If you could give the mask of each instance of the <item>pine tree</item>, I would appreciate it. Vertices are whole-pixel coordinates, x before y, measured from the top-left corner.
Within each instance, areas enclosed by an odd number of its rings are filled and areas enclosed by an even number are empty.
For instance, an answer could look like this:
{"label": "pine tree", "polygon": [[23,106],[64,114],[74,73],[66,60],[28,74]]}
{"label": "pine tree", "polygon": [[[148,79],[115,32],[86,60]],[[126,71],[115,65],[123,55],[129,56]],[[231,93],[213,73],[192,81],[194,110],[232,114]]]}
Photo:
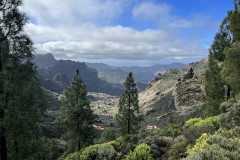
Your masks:
{"label": "pine tree", "polygon": [[13,159],[41,159],[43,155],[41,147],[42,143],[40,136],[38,123],[45,108],[43,107],[42,90],[36,77],[36,68],[32,62],[33,54],[32,54],[34,50],[32,46],[33,44],[28,36],[24,34],[23,27],[27,21],[25,14],[19,11],[18,7],[22,4],[22,0],[2,0],[0,3],[0,160]]}
{"label": "pine tree", "polygon": [[240,26],[239,28],[240,24],[240,0],[234,0],[235,9],[232,12],[232,10],[228,12],[228,14],[227,18],[229,21],[230,22],[227,27],[231,32],[232,34],[233,42],[240,42]]}
{"label": "pine tree", "polygon": [[240,44],[235,43],[237,44],[233,45],[232,46],[232,47],[225,50],[226,54],[226,59],[225,59],[221,73],[223,80],[229,84],[232,89],[233,92],[237,97],[238,100],[240,97]]}
{"label": "pine tree", "polygon": [[209,58],[209,67],[206,71],[205,74],[205,91],[207,96],[206,105],[206,115],[208,116],[212,116],[220,114],[220,109],[219,111],[220,104],[224,101],[225,95],[224,88],[224,84],[221,78],[220,69],[219,64],[218,66],[218,61],[215,60],[212,53],[210,53]]}
{"label": "pine tree", "polygon": [[136,133],[136,132],[140,127],[140,123],[143,119],[143,116],[139,114],[138,95],[136,85],[132,76],[132,73],[130,72],[125,82],[124,81],[125,88],[124,93],[121,95],[118,106],[119,108],[118,114],[116,116],[116,121],[122,135]]}
{"label": "pine tree", "polygon": [[63,99],[62,97],[63,106],[61,109],[62,117],[58,118],[58,122],[60,125],[65,131],[63,138],[67,141],[67,152],[65,153],[71,153],[79,150],[93,143],[93,136],[94,134],[93,125],[95,117],[90,107],[90,101],[86,98],[87,92],[86,87],[83,83],[82,79],[79,76],[79,70],[76,70],[76,72],[74,76],[70,85],[64,89]]}
{"label": "pine tree", "polygon": [[233,96],[235,95],[237,99],[240,99],[240,2],[239,0],[235,0],[235,9],[234,11],[230,11],[229,10],[227,19],[228,18],[230,23],[228,25],[229,30],[232,32],[233,42],[233,43],[230,47],[225,49],[224,52],[226,54],[226,58],[223,64],[222,70],[221,73],[223,80],[230,86],[232,90]]}
{"label": "pine tree", "polygon": [[[224,80],[221,75],[221,71],[223,66],[223,62],[224,62],[226,58],[226,54],[225,50],[226,50],[231,47],[231,46],[237,38],[235,34],[238,32],[235,28],[234,30],[234,26],[236,27],[235,23],[238,23],[238,21],[235,21],[233,17],[237,17],[235,11],[229,11],[227,16],[223,21],[220,27],[220,31],[216,34],[213,44],[211,45],[209,57],[209,67],[206,71],[205,76],[205,90],[207,98],[206,105],[206,114],[209,116],[216,115],[220,113],[220,112],[219,108],[221,103],[226,99],[224,98],[230,98],[231,88],[229,84],[225,81]],[[236,4],[240,2],[235,1],[235,9],[237,9]]]}

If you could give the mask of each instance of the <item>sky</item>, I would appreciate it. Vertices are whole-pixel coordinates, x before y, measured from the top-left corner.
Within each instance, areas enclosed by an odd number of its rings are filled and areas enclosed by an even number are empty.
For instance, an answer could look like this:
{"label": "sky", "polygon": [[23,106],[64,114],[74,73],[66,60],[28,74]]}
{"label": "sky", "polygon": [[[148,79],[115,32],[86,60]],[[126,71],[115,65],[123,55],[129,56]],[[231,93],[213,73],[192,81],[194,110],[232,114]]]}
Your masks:
{"label": "sky", "polygon": [[114,66],[148,66],[156,64],[167,64],[175,62],[188,63],[202,59],[208,55],[208,51],[221,22],[229,10],[234,9],[233,0],[66,0],[23,0],[23,5],[21,9],[25,12],[29,18],[29,22],[25,28],[25,32],[32,38],[37,54],[52,53],[56,59],[69,59],[75,61],[80,61],[96,63],[104,63]]}

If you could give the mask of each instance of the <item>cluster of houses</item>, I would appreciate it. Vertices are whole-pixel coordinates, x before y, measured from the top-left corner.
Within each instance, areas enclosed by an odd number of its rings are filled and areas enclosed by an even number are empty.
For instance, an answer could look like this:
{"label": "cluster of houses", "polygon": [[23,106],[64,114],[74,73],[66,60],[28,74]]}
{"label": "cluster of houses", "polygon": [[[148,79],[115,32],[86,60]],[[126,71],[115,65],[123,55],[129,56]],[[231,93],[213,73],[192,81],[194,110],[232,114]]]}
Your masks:
{"label": "cluster of houses", "polygon": [[153,126],[147,125],[147,129],[145,130],[152,130],[157,128],[157,126]]}
{"label": "cluster of houses", "polygon": [[104,131],[106,129],[101,126],[95,125],[93,125],[93,128],[97,129],[95,130]]}

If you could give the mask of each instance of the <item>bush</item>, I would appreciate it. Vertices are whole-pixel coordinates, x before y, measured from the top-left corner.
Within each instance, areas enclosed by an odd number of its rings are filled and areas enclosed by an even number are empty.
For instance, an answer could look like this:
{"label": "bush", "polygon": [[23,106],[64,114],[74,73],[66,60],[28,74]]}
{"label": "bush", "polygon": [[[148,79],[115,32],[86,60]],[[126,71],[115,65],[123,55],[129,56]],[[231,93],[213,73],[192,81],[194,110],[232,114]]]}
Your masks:
{"label": "bush", "polygon": [[179,160],[181,158],[185,158],[187,156],[186,151],[186,142],[182,141],[180,142],[178,142],[174,143],[168,152],[169,158],[168,160]]}
{"label": "bush", "polygon": [[151,153],[150,155],[151,148],[146,144],[142,143],[142,144],[137,145],[135,149],[134,148],[134,152],[130,151],[131,152],[127,155],[126,160],[151,160],[153,159]]}
{"label": "bush", "polygon": [[161,128],[157,128],[151,131],[147,131],[151,134],[158,134],[162,136],[169,136],[173,137],[181,134],[181,130],[182,124],[180,123],[170,123]]}
{"label": "bush", "polygon": [[[77,152],[73,153],[67,156],[64,160],[80,160],[81,156],[81,153],[80,152]],[[60,160],[62,158],[58,159]]]}
{"label": "bush", "polygon": [[114,160],[116,156],[117,153],[112,145],[108,144],[101,144],[101,145],[98,150],[97,155],[98,153],[97,158],[97,159],[102,160]]}
{"label": "bush", "polygon": [[84,149],[81,155],[81,159],[84,160],[93,160],[97,158],[98,153],[98,149],[99,149],[101,145],[99,144],[94,144],[96,145],[92,145]]}
{"label": "bush", "polygon": [[240,127],[240,100],[237,104],[234,99],[230,99],[226,102],[223,102],[220,107],[220,109],[222,112],[219,117],[219,123],[221,127],[225,129],[229,129],[233,128],[237,126]]}
{"label": "bush", "polygon": [[165,137],[155,134],[157,135],[149,135],[145,138],[140,140],[139,143],[144,143],[150,146],[151,148],[151,154],[153,154],[153,158],[160,157],[164,155],[169,149],[172,143],[172,140],[168,138],[163,138]]}
{"label": "bush", "polygon": [[83,150],[83,151],[73,153],[66,157],[65,160],[114,160],[116,157],[117,153],[112,145],[104,143],[105,144],[98,144],[92,145],[84,149]]}
{"label": "bush", "polygon": [[202,118],[192,118],[188,120],[187,120],[184,125],[185,128],[191,127],[192,126],[196,123],[202,120]]}
{"label": "bush", "polygon": [[215,135],[209,137],[208,141],[205,143],[207,143],[204,147],[193,153],[188,156],[185,160],[192,160],[196,159],[201,160],[225,160],[223,159],[229,160],[227,159],[235,160],[239,160],[240,158],[240,141],[232,139],[228,139],[224,137]]}
{"label": "bush", "polygon": [[99,143],[105,143],[113,140],[117,138],[116,137],[115,133],[113,129],[108,128],[108,129],[105,130],[101,135],[101,137],[99,141],[101,142]]}
{"label": "bush", "polygon": [[213,134],[217,129],[218,131],[219,126],[218,121],[218,116],[213,116],[215,117],[210,117],[205,119],[197,118],[192,118],[185,122],[183,131],[183,135],[186,137],[187,141],[188,144],[192,144],[195,143],[196,139],[200,137],[203,133],[208,133]]}
{"label": "bush", "polygon": [[148,152],[152,151],[151,150],[151,146],[150,148],[147,144],[143,143],[140,143],[142,144],[137,145],[135,149],[135,151],[138,150],[146,150]]}
{"label": "bush", "polygon": [[205,133],[197,140],[195,145],[191,148],[189,148],[187,152],[190,155],[184,160],[195,160],[193,159],[202,160],[213,160],[226,159],[236,160],[240,159],[240,128],[234,128],[234,129],[226,131],[227,130],[222,130],[212,135]]}
{"label": "bush", "polygon": [[111,141],[106,144],[108,144],[112,145],[116,151],[120,151],[121,149],[121,145],[119,141],[118,143],[115,139],[114,141]]}

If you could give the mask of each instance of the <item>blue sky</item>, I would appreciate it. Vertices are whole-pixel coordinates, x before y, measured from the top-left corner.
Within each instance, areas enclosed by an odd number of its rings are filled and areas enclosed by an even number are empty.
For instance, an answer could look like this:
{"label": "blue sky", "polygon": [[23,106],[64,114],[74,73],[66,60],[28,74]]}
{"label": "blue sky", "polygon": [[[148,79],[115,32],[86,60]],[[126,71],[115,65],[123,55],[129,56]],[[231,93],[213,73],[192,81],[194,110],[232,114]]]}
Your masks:
{"label": "blue sky", "polygon": [[99,62],[117,66],[130,66],[134,65],[143,66],[176,62],[180,62],[187,63],[205,58],[208,54],[208,50],[222,20],[227,15],[227,11],[233,8],[233,0],[134,0],[40,0],[23,0],[24,4],[23,9],[29,17],[29,23],[24,30],[31,36],[35,44],[36,52],[42,54],[47,53],[51,53],[58,59],[68,59],[76,61]]}

